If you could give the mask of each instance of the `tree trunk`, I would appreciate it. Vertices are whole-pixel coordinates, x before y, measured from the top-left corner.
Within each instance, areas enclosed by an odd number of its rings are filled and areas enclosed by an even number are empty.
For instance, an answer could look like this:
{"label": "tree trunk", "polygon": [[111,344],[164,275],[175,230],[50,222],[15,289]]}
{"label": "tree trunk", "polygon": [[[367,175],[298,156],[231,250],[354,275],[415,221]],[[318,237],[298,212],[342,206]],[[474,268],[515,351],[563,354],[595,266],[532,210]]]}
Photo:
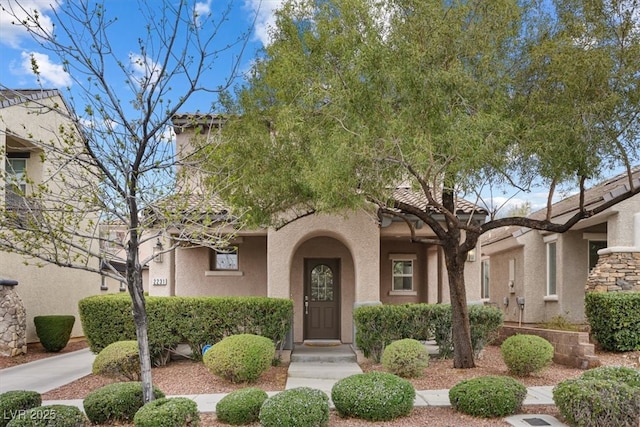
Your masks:
{"label": "tree trunk", "polygon": [[128,290],[131,296],[133,316],[135,325],[139,352],[143,398],[146,404],[154,399],[151,369],[151,361],[147,329],[147,317],[142,277],[142,268],[138,261],[137,250],[133,251],[129,249],[127,264],[127,272]]}
{"label": "tree trunk", "polygon": [[471,338],[468,308],[466,298],[465,278],[464,277],[465,260],[458,252],[456,247],[445,247],[444,250],[447,267],[449,283],[452,314],[452,336],[454,352],[454,368],[471,368],[475,367]]}

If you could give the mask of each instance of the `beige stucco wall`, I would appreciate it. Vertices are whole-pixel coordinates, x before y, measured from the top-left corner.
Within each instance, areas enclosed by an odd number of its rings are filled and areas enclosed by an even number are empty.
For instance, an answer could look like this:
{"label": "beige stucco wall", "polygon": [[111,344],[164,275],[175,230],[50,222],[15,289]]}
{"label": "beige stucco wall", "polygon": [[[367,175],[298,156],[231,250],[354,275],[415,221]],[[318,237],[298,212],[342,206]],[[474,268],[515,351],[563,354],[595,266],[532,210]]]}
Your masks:
{"label": "beige stucco wall", "polygon": [[[27,314],[27,342],[34,342],[38,340],[33,322],[34,316],[57,314],[74,315],[76,320],[71,337],[83,336],[78,310],[78,301],[87,296],[100,294],[100,276],[95,273],[50,265],[36,266],[39,261],[10,253],[0,252],[0,277],[17,280],[19,284],[16,289],[24,303]],[[68,132],[71,128],[69,121],[53,109],[37,107],[34,102],[10,106],[0,109],[0,168],[5,169],[4,149],[15,150],[17,146],[28,147],[32,151],[27,163],[27,176],[37,183],[50,178],[52,173],[57,172],[57,165],[51,165],[51,156],[41,156],[42,151],[27,141],[41,141],[45,143],[59,144],[59,130],[62,125]],[[38,103],[64,109],[64,101],[58,95],[38,101]],[[72,172],[64,174],[67,179],[81,176]],[[4,184],[0,189],[0,202],[4,203]],[[17,135],[17,138],[7,136],[8,132]],[[25,265],[25,261],[29,261],[31,265]],[[111,287],[110,292],[118,290]],[[87,217],[83,223],[91,219]]]}
{"label": "beige stucco wall", "polygon": [[[41,267],[23,265],[24,258],[18,255],[0,252],[0,277],[16,280],[20,283],[16,289],[24,304],[27,316],[27,342],[38,342],[33,321],[34,316],[49,315],[74,315],[76,319],[72,333],[72,337],[79,337],[84,335],[80,322],[78,311],[78,302],[85,297],[102,293],[100,289],[100,276],[95,273],[49,265]],[[109,290],[117,292],[116,288]]]}
{"label": "beige stucco wall", "polygon": [[[278,230],[270,230],[267,242],[267,292],[270,297],[290,298],[294,299],[294,341],[299,342],[303,340],[302,319],[302,305],[301,292],[302,282],[295,282],[296,278],[301,278],[299,272],[302,267],[302,254],[309,254],[309,248],[304,244],[317,236],[336,240],[341,245],[335,245],[343,261],[343,275],[347,273],[344,269],[350,265],[347,254],[351,257],[353,268],[353,291],[348,284],[343,287],[344,291],[353,293],[343,295],[342,308],[341,339],[345,342],[352,342],[352,306],[347,308],[348,304],[359,302],[380,302],[379,258],[380,248],[378,226],[373,216],[363,211],[349,213],[345,216],[335,215],[314,215],[299,219]],[[321,247],[317,247],[319,256],[338,257],[327,252]],[[343,280],[343,284],[347,283],[350,273]]]}
{"label": "beige stucco wall", "polygon": [[[385,304],[398,304],[426,302],[428,298],[428,289],[431,285],[437,287],[437,281],[430,283],[428,275],[427,246],[419,243],[412,243],[405,240],[382,240],[380,244],[380,287],[381,301]],[[392,291],[392,261],[389,254],[400,254],[415,255],[413,277],[415,295],[409,295]]]}
{"label": "beige stucco wall", "polygon": [[616,213],[607,219],[607,233],[608,247],[634,247],[636,235],[640,233],[635,227],[634,222],[634,215],[640,212],[640,194],[633,197],[622,202],[613,207],[611,211]]}
{"label": "beige stucco wall", "polygon": [[[525,296],[525,306],[522,319],[523,323],[535,323],[547,321],[555,316],[560,315],[573,322],[584,322],[584,290],[588,275],[588,244],[590,236],[606,235],[608,248],[633,246],[637,231],[634,225],[635,214],[640,213],[640,195],[636,195],[598,215],[578,223],[572,230],[562,234],[552,234],[531,230],[483,248],[490,260],[490,300],[503,309],[506,321],[519,321],[519,311],[514,297]],[[547,240],[555,238],[557,243],[557,298],[546,296],[546,253],[545,236]],[[516,271],[515,294],[508,294],[505,289],[508,278],[508,259],[516,259]],[[509,297],[508,308],[501,302],[505,296]]]}
{"label": "beige stucco wall", "polygon": [[[489,302],[502,310],[506,321],[518,321],[519,317],[519,309],[516,301],[516,297],[525,295],[524,280],[524,250],[520,247],[512,251],[508,252],[501,252],[494,254],[489,258],[490,264],[490,285]],[[513,287],[509,287],[509,271],[511,259],[514,265]],[[505,305],[505,297],[508,301]]]}
{"label": "beige stucco wall", "polygon": [[[266,236],[257,236],[255,237],[243,237],[241,242],[237,244],[239,272],[220,272],[220,275],[212,275],[209,263],[209,253],[210,249],[202,247],[188,248],[178,248],[175,252],[175,274],[174,279],[175,295],[188,296],[267,296]],[[150,277],[151,281],[150,290],[150,295],[164,295],[171,286],[153,286],[153,278],[164,278],[163,273],[158,273],[154,270],[159,267],[158,263],[151,262],[150,267]],[[162,266],[166,265],[164,260]]]}

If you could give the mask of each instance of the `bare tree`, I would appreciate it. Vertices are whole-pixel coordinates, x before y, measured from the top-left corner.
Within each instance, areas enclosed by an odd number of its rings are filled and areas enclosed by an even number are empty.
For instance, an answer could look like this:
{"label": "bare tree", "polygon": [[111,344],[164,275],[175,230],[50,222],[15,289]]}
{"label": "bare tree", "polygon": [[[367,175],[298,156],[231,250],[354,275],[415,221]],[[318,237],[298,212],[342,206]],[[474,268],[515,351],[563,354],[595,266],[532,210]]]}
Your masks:
{"label": "bare tree", "polygon": [[[41,155],[45,169],[42,182],[29,179],[24,189],[16,194],[19,205],[7,203],[0,208],[0,250],[22,254],[38,261],[105,274],[126,283],[131,297],[139,349],[145,403],[153,399],[151,369],[142,271],[153,255],[141,258],[140,248],[146,241],[171,233],[171,244],[162,248],[166,252],[185,241],[218,246],[218,225],[228,219],[209,194],[198,190],[190,178],[198,173],[198,162],[181,152],[176,152],[171,133],[171,119],[195,94],[204,93],[210,102],[237,78],[241,57],[248,41],[248,31],[230,42],[218,41],[231,13],[232,2],[221,15],[202,14],[192,1],[137,2],[143,36],[132,40],[129,57],[123,60],[119,47],[113,44],[114,32],[121,31],[117,17],[109,15],[108,5],[86,1],[58,2],[52,10],[52,27],[40,11],[29,9],[18,1],[1,1],[2,10],[15,18],[13,24],[22,26],[41,47],[60,60],[73,82],[65,102],[30,99],[23,104],[32,120],[53,112],[64,118],[50,132],[50,138],[21,135],[22,141]],[[116,224],[123,231],[116,239],[102,233],[100,245],[97,240],[99,223]],[[123,273],[105,262],[104,247],[110,247],[110,261],[118,260],[126,267]],[[212,74],[223,60],[224,68],[216,76],[227,75],[218,87],[212,87]],[[31,54],[32,72],[40,74],[38,56]],[[11,128],[27,128],[24,123],[13,123]],[[0,85],[5,93],[11,94],[10,88]]]}

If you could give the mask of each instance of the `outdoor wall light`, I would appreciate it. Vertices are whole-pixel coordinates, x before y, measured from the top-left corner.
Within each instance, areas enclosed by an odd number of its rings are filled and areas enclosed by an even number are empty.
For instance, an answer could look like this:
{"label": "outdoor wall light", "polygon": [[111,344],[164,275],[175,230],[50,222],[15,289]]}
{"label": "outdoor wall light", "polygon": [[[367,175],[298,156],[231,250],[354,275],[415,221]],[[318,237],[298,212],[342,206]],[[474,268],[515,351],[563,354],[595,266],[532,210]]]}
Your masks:
{"label": "outdoor wall light", "polygon": [[158,263],[162,263],[163,261],[163,246],[160,240],[158,239],[157,238],[157,242],[153,249],[153,258],[154,262]]}
{"label": "outdoor wall light", "polygon": [[476,260],[476,250],[474,249],[470,249],[467,255],[467,261],[470,262],[475,262]]}

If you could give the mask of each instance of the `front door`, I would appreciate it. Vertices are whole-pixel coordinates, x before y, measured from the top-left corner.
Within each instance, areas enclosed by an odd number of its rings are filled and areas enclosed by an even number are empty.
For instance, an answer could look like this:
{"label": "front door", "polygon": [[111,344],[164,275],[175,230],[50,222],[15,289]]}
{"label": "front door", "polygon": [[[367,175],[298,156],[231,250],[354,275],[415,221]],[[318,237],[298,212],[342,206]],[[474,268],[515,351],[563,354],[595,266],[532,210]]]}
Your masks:
{"label": "front door", "polygon": [[340,339],[340,333],[340,259],[312,259],[305,259],[304,324],[304,339],[308,340],[319,339]]}

